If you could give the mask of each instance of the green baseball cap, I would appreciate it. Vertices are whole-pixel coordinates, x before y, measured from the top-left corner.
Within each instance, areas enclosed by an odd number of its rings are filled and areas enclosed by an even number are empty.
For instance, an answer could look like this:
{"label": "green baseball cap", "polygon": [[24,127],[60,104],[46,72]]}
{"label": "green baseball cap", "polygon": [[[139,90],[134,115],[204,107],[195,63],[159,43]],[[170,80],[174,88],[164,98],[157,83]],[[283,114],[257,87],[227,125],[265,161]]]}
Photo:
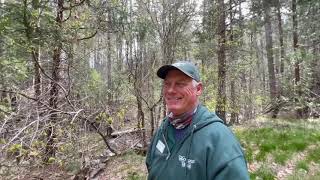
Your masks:
{"label": "green baseball cap", "polygon": [[199,82],[200,82],[200,76],[198,68],[192,63],[187,61],[179,61],[170,65],[165,65],[160,67],[157,72],[157,76],[163,79],[165,79],[165,78],[167,74],[170,70],[179,70],[196,81]]}

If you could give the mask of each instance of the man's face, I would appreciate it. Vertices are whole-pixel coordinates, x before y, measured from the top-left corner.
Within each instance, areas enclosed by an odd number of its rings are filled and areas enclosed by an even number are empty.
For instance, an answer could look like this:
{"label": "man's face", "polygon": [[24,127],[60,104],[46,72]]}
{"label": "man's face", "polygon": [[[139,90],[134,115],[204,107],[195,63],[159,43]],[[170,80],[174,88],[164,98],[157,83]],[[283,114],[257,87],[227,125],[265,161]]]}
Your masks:
{"label": "man's face", "polygon": [[191,78],[180,71],[178,70],[172,70],[170,71],[169,71],[164,80],[163,91],[166,104],[169,111],[170,112],[171,112],[175,115],[179,115],[185,112],[190,111],[197,105],[198,101],[197,95],[198,96],[200,96],[202,92],[202,84],[200,83],[196,86],[194,86],[192,82],[192,78]]}

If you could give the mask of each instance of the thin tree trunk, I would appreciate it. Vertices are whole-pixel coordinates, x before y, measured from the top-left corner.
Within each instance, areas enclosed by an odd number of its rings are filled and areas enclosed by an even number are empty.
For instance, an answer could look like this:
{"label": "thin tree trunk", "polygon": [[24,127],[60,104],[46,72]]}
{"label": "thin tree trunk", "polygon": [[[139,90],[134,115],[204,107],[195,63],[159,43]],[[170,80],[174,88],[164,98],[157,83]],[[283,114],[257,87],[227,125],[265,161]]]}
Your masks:
{"label": "thin tree trunk", "polygon": [[226,58],[225,53],[226,33],[225,12],[224,4],[224,0],[218,0],[218,6],[219,20],[217,29],[218,31],[218,60],[218,86],[217,103],[216,108],[217,114],[226,124],[226,81],[225,83],[226,77]]}
{"label": "thin tree trunk", "polygon": [[[320,103],[320,99],[318,98],[320,95],[320,55],[319,57],[320,51],[320,46],[319,41],[318,43],[316,39],[313,39],[312,44],[312,53],[313,57],[310,65],[311,73],[311,82],[309,86],[310,90],[311,90],[310,95],[312,101]],[[311,13],[315,18],[319,10],[317,8],[313,8],[311,12]],[[313,117],[320,116],[320,112],[316,112],[315,111],[311,114]],[[315,33],[319,30],[315,27],[314,26],[312,30]]]}
{"label": "thin tree trunk", "polygon": [[117,63],[118,71],[121,72],[123,68],[123,54],[122,56],[123,51],[122,53],[123,47],[123,32],[119,32],[117,35]]}
{"label": "thin tree trunk", "polygon": [[[34,87],[35,95],[36,99],[39,99],[41,95],[41,76],[39,64],[40,64],[39,59],[40,61],[40,47],[37,47],[39,48],[35,51],[37,52],[33,51],[32,52],[32,53],[34,57],[34,61],[36,61],[37,61],[37,63],[35,62],[34,65]],[[37,102],[40,103],[40,102],[41,101]],[[40,106],[40,104],[37,105]]]}
{"label": "thin tree trunk", "polygon": [[251,119],[253,118],[254,111],[253,100],[253,85],[252,81],[253,81],[252,73],[252,69],[250,69],[249,72],[249,78],[248,91],[249,95],[248,100],[248,117],[246,118]]}
{"label": "thin tree trunk", "polygon": [[[235,74],[231,75],[230,76],[230,93],[231,103],[230,101],[231,109],[231,115],[229,125],[232,125],[236,123],[238,119],[238,112],[237,101],[237,97],[235,89]],[[229,5],[230,11],[229,10],[230,22],[230,35],[229,39],[232,44],[234,40],[233,24],[233,20],[234,16],[232,12],[233,1],[231,0],[229,1]],[[234,53],[230,53],[230,63],[234,63],[235,62],[235,58]],[[231,46],[231,51],[233,51],[233,49]]]}
{"label": "thin tree trunk", "polygon": [[312,51],[313,57],[312,62],[310,67],[311,71],[311,77],[310,90],[312,91],[310,95],[312,97],[317,99],[317,96],[315,95],[320,95],[320,63],[318,52],[319,54],[319,43],[318,45],[315,39],[312,44],[313,47]]}
{"label": "thin tree trunk", "polygon": [[[281,13],[281,5],[280,0],[277,5],[277,13],[278,23],[279,35],[280,53],[280,69],[278,81],[278,97],[281,97],[283,93],[283,89],[282,85],[283,81],[284,69],[285,51],[283,36],[282,20]],[[279,104],[281,99],[282,98],[279,98]],[[279,105],[279,112],[281,107]]]}
{"label": "thin tree trunk", "polygon": [[270,5],[268,1],[266,0],[264,0],[264,8],[265,26],[265,30],[266,48],[268,64],[269,83],[270,93],[270,99],[274,110],[271,117],[276,118],[278,111],[277,105],[276,102],[277,95],[276,84],[275,73],[274,66],[273,49],[272,32],[270,16]]}
{"label": "thin tree trunk", "polygon": [[[298,31],[297,33],[298,27],[297,15],[296,6],[296,0],[292,0],[292,11],[293,37],[293,47],[295,54],[297,57],[298,47],[299,49],[298,42]],[[300,84],[300,62],[299,58],[296,57],[294,65],[295,87],[295,100],[296,106],[300,106],[300,103],[298,97],[301,97],[302,94]],[[301,118],[302,116],[302,110],[301,108],[297,108],[296,110],[296,114],[297,118]]]}
{"label": "thin tree trunk", "polygon": [[241,84],[240,82],[241,88],[242,90],[244,95],[244,99],[245,103],[243,105],[244,112],[244,116],[246,119],[249,115],[251,110],[249,109],[248,108],[249,100],[248,95],[249,97],[248,93],[247,76],[245,72],[241,72],[240,77]]}
{"label": "thin tree trunk", "polygon": [[111,40],[112,30],[111,32],[112,26],[112,19],[111,12],[112,14],[110,7],[107,16],[108,20],[108,24],[107,41],[107,83],[108,89],[107,93],[108,99],[108,104],[111,105],[112,99],[112,76],[111,78],[112,71],[111,73],[112,69],[111,50]]}
{"label": "thin tree trunk", "polygon": [[[50,113],[50,122],[48,128],[46,129],[47,141],[45,152],[46,156],[45,155],[44,161],[47,162],[50,158],[51,157],[55,157],[56,152],[55,141],[56,137],[55,130],[55,125],[54,125],[57,121],[58,116],[56,110],[58,106],[58,102],[59,90],[58,84],[60,80],[60,73],[61,55],[62,45],[61,41],[56,43],[57,44],[53,51],[52,72],[52,79],[50,87],[50,93],[49,106],[53,109]],[[56,21],[57,25],[60,27],[59,31],[62,27],[63,17],[63,10],[64,0],[58,0],[57,3],[57,8]],[[58,32],[55,33],[59,34]]]}
{"label": "thin tree trunk", "polygon": [[280,74],[283,74],[284,72],[284,65],[285,55],[286,57],[285,53],[284,40],[283,41],[284,37],[284,36],[282,24],[281,9],[281,7],[280,0],[277,6],[277,14],[278,22],[279,36],[280,52]]}
{"label": "thin tree trunk", "polygon": [[262,81],[263,95],[265,95],[266,89],[266,72],[264,66],[265,68],[265,62],[264,49],[263,51],[264,45],[263,40],[264,39],[260,38],[260,47],[262,48],[261,51],[261,60],[262,76]]}
{"label": "thin tree trunk", "polygon": [[159,123],[162,117],[161,118],[162,106],[160,105],[159,104],[158,109],[157,116],[155,126],[155,131],[158,129],[159,125]]}
{"label": "thin tree trunk", "polygon": [[154,119],[154,115],[155,107],[154,107],[150,109],[150,118],[151,128],[150,137],[153,137],[154,131],[154,124],[155,120]]}

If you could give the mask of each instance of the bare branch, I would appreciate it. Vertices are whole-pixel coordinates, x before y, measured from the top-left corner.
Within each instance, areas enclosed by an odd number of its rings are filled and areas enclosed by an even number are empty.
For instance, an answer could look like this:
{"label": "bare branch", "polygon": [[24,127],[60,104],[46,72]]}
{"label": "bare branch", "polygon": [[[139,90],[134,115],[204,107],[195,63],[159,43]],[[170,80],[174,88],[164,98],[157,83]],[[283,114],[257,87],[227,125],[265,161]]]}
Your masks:
{"label": "bare branch", "polygon": [[96,35],[98,31],[96,30],[95,32],[90,35],[89,36],[77,39],[77,41],[86,40],[92,38]]}

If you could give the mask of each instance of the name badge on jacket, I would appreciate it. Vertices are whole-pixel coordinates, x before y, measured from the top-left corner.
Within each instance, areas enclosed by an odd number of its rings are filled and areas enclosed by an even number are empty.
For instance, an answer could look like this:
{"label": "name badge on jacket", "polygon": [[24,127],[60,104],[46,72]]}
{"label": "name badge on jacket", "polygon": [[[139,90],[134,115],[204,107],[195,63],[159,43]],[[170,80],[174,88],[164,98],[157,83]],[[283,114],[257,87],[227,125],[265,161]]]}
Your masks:
{"label": "name badge on jacket", "polygon": [[165,148],[165,145],[164,144],[160,139],[157,143],[156,148],[161,152],[159,153],[163,153],[163,152]]}

